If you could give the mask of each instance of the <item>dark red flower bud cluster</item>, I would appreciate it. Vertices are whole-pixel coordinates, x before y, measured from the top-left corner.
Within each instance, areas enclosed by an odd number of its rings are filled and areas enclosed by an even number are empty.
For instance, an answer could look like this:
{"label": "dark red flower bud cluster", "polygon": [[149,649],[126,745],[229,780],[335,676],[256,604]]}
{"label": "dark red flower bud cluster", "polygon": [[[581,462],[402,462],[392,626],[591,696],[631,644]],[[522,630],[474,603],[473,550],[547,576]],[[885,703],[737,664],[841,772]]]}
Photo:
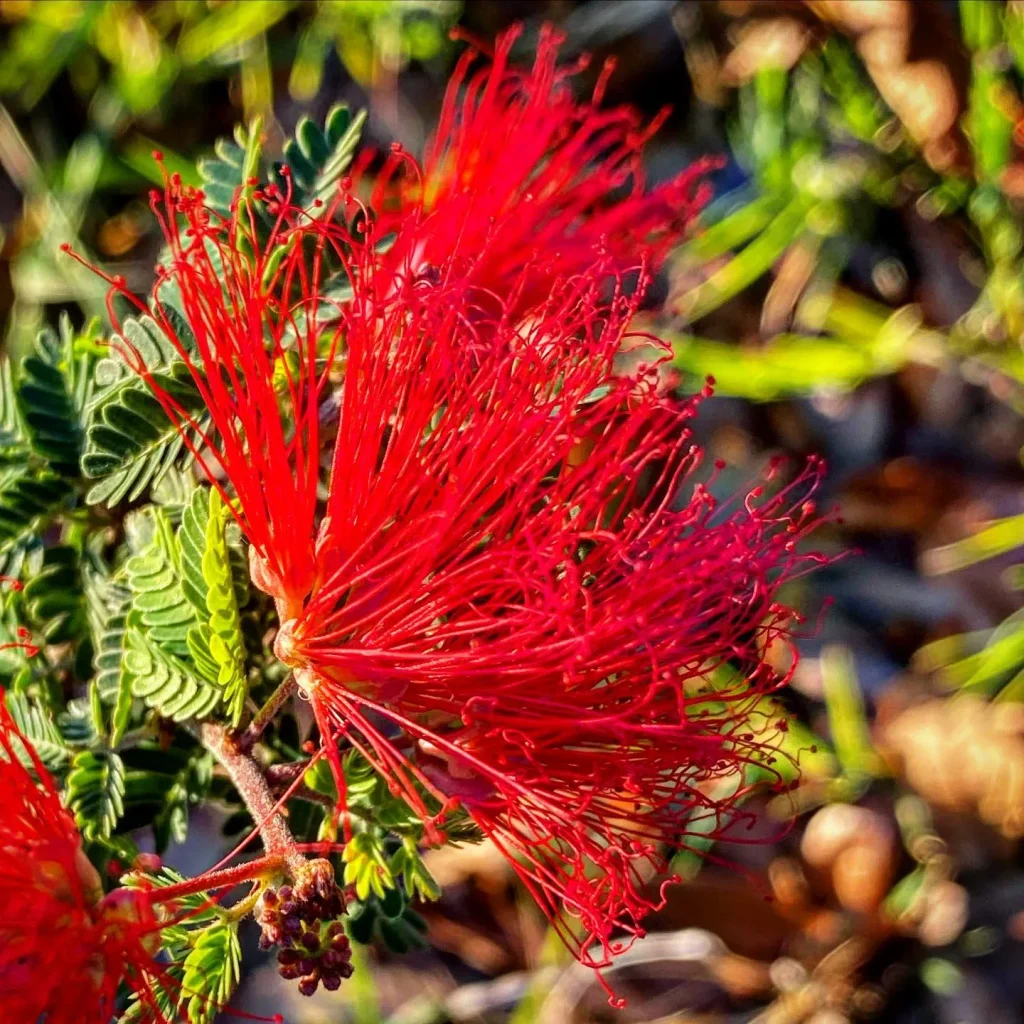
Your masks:
{"label": "dark red flower bud cluster", "polygon": [[298,869],[294,885],[285,885],[278,890],[268,889],[262,894],[254,916],[262,928],[260,948],[267,951],[275,945],[282,947],[277,955],[280,976],[289,980],[299,979],[299,992],[311,996],[321,983],[329,991],[337,990],[342,980],[353,974],[350,945],[342,924],[337,919],[345,913],[343,894],[334,881],[334,872],[329,862],[316,858]]}
{"label": "dark red flower bud cluster", "polygon": [[351,946],[343,927],[339,922],[332,922],[324,931],[314,930],[305,930],[295,945],[281,950],[277,955],[280,977],[290,980],[299,979],[299,993],[308,996],[312,995],[321,983],[328,992],[337,990],[343,980],[351,976],[354,970],[351,960]]}

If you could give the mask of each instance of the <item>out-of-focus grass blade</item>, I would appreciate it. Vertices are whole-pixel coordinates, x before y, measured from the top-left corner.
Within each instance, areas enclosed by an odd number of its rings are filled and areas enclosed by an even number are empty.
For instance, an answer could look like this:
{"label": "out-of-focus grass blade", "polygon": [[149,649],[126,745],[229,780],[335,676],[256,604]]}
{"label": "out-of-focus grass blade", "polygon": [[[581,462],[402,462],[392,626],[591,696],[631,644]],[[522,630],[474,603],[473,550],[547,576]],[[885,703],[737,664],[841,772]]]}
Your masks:
{"label": "out-of-focus grass blade", "polygon": [[898,368],[902,360],[882,366],[869,350],[834,339],[787,334],[778,335],[760,347],[741,347],[725,342],[662,331],[663,338],[672,344],[674,366],[701,381],[709,375],[715,377],[717,389],[721,394],[758,401],[770,401],[784,396],[824,390],[849,391],[872,376]]}
{"label": "out-of-focus grass blade", "polygon": [[542,1005],[550,993],[557,976],[550,968],[562,969],[573,961],[568,948],[553,928],[548,928],[535,965],[539,969],[536,976],[531,982],[525,995],[509,1016],[507,1024],[536,1024]]}
{"label": "out-of-focus grass blade", "polygon": [[351,956],[354,972],[344,986],[347,997],[347,1004],[350,1011],[352,1024],[383,1024],[380,993],[376,984],[373,967],[365,948],[357,943],[353,943]]}
{"label": "out-of-focus grass blade", "polygon": [[684,265],[703,262],[717,258],[735,249],[763,230],[779,212],[783,204],[781,198],[771,195],[757,197],[719,218],[719,210],[724,206],[732,206],[736,200],[731,195],[723,197],[701,215],[701,223],[708,223],[698,235],[678,249],[674,258]]}
{"label": "out-of-focus grass blade", "polygon": [[[1010,674],[1019,671],[1024,664],[1024,610],[1009,617],[991,632],[985,645],[980,651],[946,664],[940,670],[940,677],[948,686],[969,692],[991,694],[998,690]],[[935,657],[935,651],[926,649],[925,657]]]}
{"label": "out-of-focus grass blade", "polygon": [[862,694],[851,651],[842,645],[830,645],[823,649],[820,656],[820,667],[823,691],[836,757],[845,774],[851,778],[876,777],[885,774],[884,765],[872,742]]}
{"label": "out-of-focus grass blade", "polygon": [[185,184],[198,187],[202,184],[202,178],[197,169],[195,161],[187,158],[164,144],[158,144],[145,136],[137,133],[130,137],[121,147],[119,155],[122,162],[143,177],[157,185],[163,186],[163,178],[159,166],[153,157],[153,152],[158,150],[163,154],[165,167],[169,173],[178,173]]}
{"label": "out-of-focus grass blade", "polygon": [[922,560],[922,566],[925,572],[934,575],[952,572],[1016,549],[1024,545],[1024,513],[995,521],[968,537],[956,542],[931,549]]}
{"label": "out-of-focus grass blade", "polygon": [[187,64],[196,64],[215,58],[225,50],[233,50],[260,35],[287,15],[295,5],[291,0],[230,0],[215,7],[209,15],[184,30],[178,42],[178,55]]}
{"label": "out-of-focus grass blade", "polygon": [[746,248],[709,276],[705,281],[676,298],[673,304],[673,311],[691,322],[695,322],[739,293],[762,276],[785,251],[803,227],[807,209],[803,201],[796,200],[789,203]]}
{"label": "out-of-focus grass blade", "polygon": [[940,670],[968,656],[982,650],[991,636],[991,630],[987,629],[965,633],[960,633],[938,639],[925,644],[916,651],[913,658],[913,666],[917,672],[928,673]]}

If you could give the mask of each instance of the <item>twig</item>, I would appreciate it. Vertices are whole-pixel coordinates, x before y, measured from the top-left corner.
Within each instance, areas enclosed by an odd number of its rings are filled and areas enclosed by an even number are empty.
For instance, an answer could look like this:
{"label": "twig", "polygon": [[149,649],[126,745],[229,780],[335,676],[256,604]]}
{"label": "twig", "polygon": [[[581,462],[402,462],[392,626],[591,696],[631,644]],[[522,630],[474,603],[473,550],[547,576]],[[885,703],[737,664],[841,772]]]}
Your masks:
{"label": "twig", "polygon": [[227,889],[247,881],[251,881],[284,873],[285,861],[281,856],[266,856],[231,867],[205,873],[168,886],[147,889],[155,904],[163,904],[199,892],[206,892],[216,889]]}
{"label": "twig", "polygon": [[245,730],[235,738],[234,743],[237,750],[242,753],[248,752],[257,741],[270,723],[274,719],[281,708],[296,691],[297,687],[294,674],[290,674],[282,681],[263,705],[257,712]]}

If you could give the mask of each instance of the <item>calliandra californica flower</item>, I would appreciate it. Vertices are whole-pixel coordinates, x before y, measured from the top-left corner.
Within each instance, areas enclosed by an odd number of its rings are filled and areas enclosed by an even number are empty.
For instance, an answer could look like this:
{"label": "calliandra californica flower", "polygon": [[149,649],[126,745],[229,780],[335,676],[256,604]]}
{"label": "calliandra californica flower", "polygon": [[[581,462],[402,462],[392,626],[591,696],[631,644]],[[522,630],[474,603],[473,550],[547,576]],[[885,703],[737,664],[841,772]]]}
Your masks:
{"label": "calliandra californica flower", "polygon": [[[105,898],[98,874],[85,855],[74,821],[62,804],[52,780],[28,741],[19,733],[4,703],[0,700],[0,1000],[7,1020],[29,1023],[45,1019],[50,1024],[108,1024],[114,1015],[116,994],[122,981],[128,981],[143,997],[150,987],[147,978],[161,973],[153,959],[152,939],[158,930],[152,907],[142,893],[119,890],[114,898]],[[152,1021],[163,1021],[153,1005]]]}
{"label": "calliandra californica flower", "polygon": [[[317,541],[318,580],[296,617],[282,624],[276,650],[293,667],[317,714],[376,765],[429,824],[459,803],[510,857],[533,894],[585,962],[599,967],[616,950],[615,929],[635,934],[652,904],[645,873],[663,868],[662,847],[696,833],[726,834],[746,763],[765,763],[749,714],[759,695],[783,683],[766,661],[767,651],[785,639],[793,614],[775,601],[778,584],[811,564],[795,547],[815,517],[806,493],[815,471],[769,499],[756,490],[730,507],[718,508],[706,487],[686,483],[701,458],[687,436],[694,403],[677,404],[659,394],[656,367],[618,378],[612,367],[640,298],[620,290],[606,299],[610,276],[596,252],[592,273],[566,279],[522,321],[474,303],[460,282],[407,288],[367,320],[356,313],[345,319],[347,365],[329,494]],[[712,692],[709,676],[730,663],[740,667],[744,683]],[[395,743],[384,721],[419,743],[413,754]],[[716,782],[735,781],[728,801],[711,795]],[[566,924],[565,913],[578,919],[582,937]]]}
{"label": "calliandra californica flower", "polygon": [[[252,578],[275,599],[281,623],[275,648],[311,702],[345,807],[338,739],[360,751],[421,816],[428,841],[441,841],[450,812],[462,807],[501,849],[581,962],[600,968],[642,931],[640,921],[663,900],[651,877],[667,882],[665,851],[694,835],[739,837],[749,767],[773,773],[759,698],[788,680],[775,668],[797,616],[776,600],[779,587],[815,564],[798,546],[816,521],[809,497],[821,468],[816,464],[770,496],[759,487],[721,506],[693,475],[702,460],[687,429],[696,401],[678,402],[659,391],[656,342],[652,361],[626,377],[615,370],[663,243],[648,227],[631,241],[638,250],[630,263],[617,243],[578,225],[591,212],[584,202],[564,224],[565,249],[524,238],[519,252],[504,252],[515,233],[491,231],[496,217],[481,197],[481,223],[446,235],[438,196],[409,205],[404,219],[383,213],[391,244],[377,248],[378,210],[361,208],[344,182],[330,208],[313,217],[276,188],[255,192],[277,218],[267,241],[255,246],[245,201],[224,221],[203,206],[202,195],[171,176],[154,204],[172,251],[148,305],[141,302],[187,362],[213,425],[207,430],[146,377],[230,502],[251,544]],[[326,501],[317,502],[319,415],[328,405],[338,411]],[[321,320],[323,273],[329,263],[340,266],[352,293]],[[557,131],[537,159],[538,181],[560,158]],[[501,68],[493,74],[507,99],[522,80]],[[550,178],[552,211],[571,179]],[[165,300],[172,283],[188,328]],[[466,88],[486,94],[494,83],[483,75]],[[577,150],[576,158],[600,159],[598,148]]]}
{"label": "calliandra californica flower", "polygon": [[[158,957],[160,929],[188,917],[176,911],[174,901],[183,894],[204,890],[204,877],[164,888],[117,888],[105,896],[99,875],[83,851],[82,838],[51,777],[28,739],[20,731],[0,696],[0,1004],[3,1021],[22,1024],[109,1024],[116,1014],[119,991],[131,990],[137,999],[139,1024],[171,1024],[181,1018],[161,1012],[158,990],[177,992],[181,987]],[[238,1013],[234,1016],[282,1024],[281,1016],[270,1018]],[[208,887],[221,884],[211,874]]]}

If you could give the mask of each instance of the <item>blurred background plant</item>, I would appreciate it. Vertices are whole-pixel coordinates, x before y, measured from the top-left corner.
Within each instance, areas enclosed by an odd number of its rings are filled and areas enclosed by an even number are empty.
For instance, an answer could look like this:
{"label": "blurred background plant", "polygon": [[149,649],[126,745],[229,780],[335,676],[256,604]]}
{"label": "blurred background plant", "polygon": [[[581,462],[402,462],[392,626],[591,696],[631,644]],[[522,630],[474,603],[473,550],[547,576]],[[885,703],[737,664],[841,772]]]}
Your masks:
{"label": "blurred background plant", "polygon": [[[350,871],[355,885],[374,865],[443,896],[414,908],[400,887],[366,891],[354,926],[373,947],[355,948],[365,966],[337,995],[300,1000],[242,937],[249,969],[235,1005],[309,1024],[345,1017],[359,1024],[473,1021],[549,1024],[658,1021],[838,1024],[858,1020],[1012,1023],[1024,1016],[1024,621],[1020,548],[1024,545],[1024,268],[1022,264],[1024,3],[928,0],[588,0],[164,0],[0,0],[0,309],[5,355],[0,365],[0,560],[27,581],[22,594],[4,594],[0,629],[25,621],[46,641],[45,661],[30,671],[12,654],[0,666],[24,724],[57,771],[78,770],[82,814],[99,813],[109,856],[148,820],[171,865],[187,872],[245,816],[201,749],[181,738],[119,758],[116,689],[102,671],[127,593],[105,570],[111,548],[138,559],[128,591],[163,571],[159,522],[183,545],[186,517],[202,515],[187,482],[166,469],[160,445],[111,448],[121,413],[104,413],[118,368],[94,391],[104,299],[95,279],[56,253],[64,240],[146,289],[159,245],[146,203],[158,146],[171,169],[212,189],[253,155],[250,136],[213,146],[256,116],[265,124],[265,163],[336,147],[359,120],[334,105],[367,111],[364,140],[421,148],[454,55],[453,24],[485,38],[518,17],[528,22],[522,51],[545,18],[563,25],[567,55],[587,49],[619,61],[608,99],[633,102],[649,115],[674,105],[649,164],[655,178],[711,151],[725,160],[699,231],[677,251],[644,324],[672,342],[671,382],[688,392],[713,373],[719,386],[696,422],[697,439],[730,466],[716,484],[726,493],[774,454],[822,451],[831,461],[823,501],[838,504],[845,520],[821,540],[835,552],[856,551],[805,586],[808,608],[830,593],[835,607],[804,641],[792,689],[770,708],[787,719],[783,745],[804,769],[797,790],[762,806],[767,842],[679,856],[686,879],[613,979],[630,1004],[614,1014],[590,977],[573,966],[487,844],[432,851],[421,865],[401,859],[400,816],[378,823]],[[255,687],[266,685],[259,602],[239,606]],[[295,830],[316,835],[328,783],[312,774]],[[268,741],[284,782],[302,724],[296,719]],[[100,484],[80,471],[88,451],[108,468]]]}

